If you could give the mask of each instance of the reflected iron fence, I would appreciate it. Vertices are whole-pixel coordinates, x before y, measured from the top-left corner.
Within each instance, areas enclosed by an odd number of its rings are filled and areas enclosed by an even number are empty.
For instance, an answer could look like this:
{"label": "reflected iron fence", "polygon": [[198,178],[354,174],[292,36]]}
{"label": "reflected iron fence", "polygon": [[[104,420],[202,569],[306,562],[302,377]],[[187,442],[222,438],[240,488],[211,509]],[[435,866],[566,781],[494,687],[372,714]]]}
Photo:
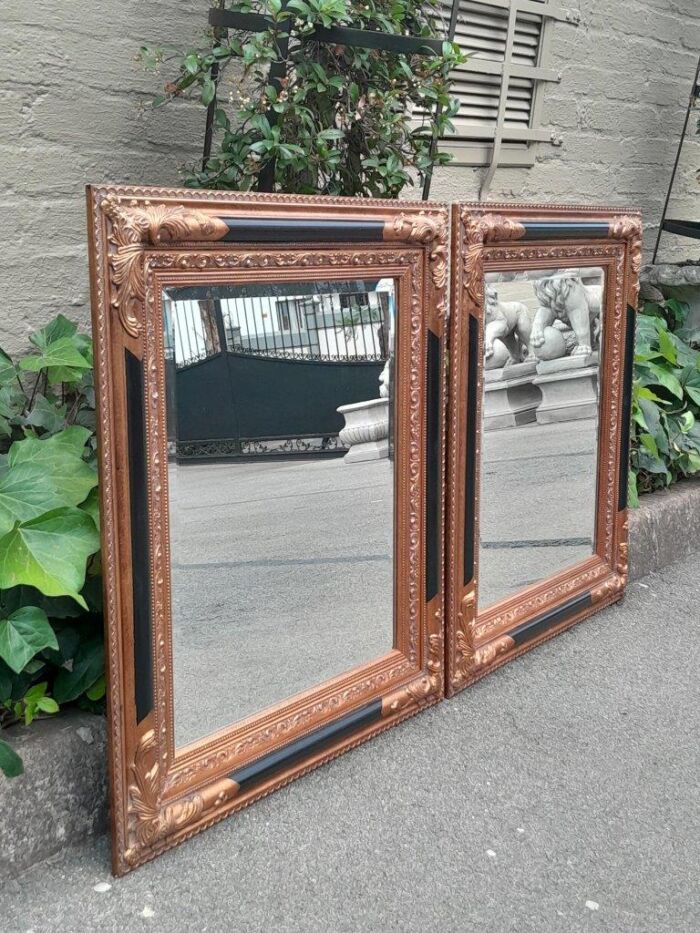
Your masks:
{"label": "reflected iron fence", "polygon": [[221,352],[222,346],[229,352],[261,357],[309,361],[340,362],[351,360],[385,362],[389,355],[390,297],[389,292],[369,290],[363,291],[331,291],[293,296],[257,295],[232,298],[168,301],[166,305],[166,351],[178,370],[199,363]]}
{"label": "reflected iron fence", "polygon": [[346,289],[334,285],[291,295],[291,287],[261,294],[260,287],[241,288],[235,297],[203,293],[166,296],[164,303],[169,454],[180,462],[242,459],[340,456],[346,449],[338,437],[344,421],[338,407],[379,397],[379,378],[390,353],[390,334],[394,298],[390,288],[383,292],[375,282],[364,289],[356,282]]}

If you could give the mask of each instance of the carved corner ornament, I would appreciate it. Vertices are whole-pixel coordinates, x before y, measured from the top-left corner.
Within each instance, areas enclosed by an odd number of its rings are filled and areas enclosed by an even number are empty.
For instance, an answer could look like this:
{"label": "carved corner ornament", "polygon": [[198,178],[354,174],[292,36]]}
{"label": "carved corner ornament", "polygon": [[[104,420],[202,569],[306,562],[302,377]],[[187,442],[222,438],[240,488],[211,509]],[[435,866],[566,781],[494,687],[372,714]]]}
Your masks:
{"label": "carved corner ornament", "polygon": [[603,601],[607,601],[621,593],[624,589],[626,584],[626,576],[619,573],[614,573],[607,578],[599,585],[595,587],[591,590],[591,598],[593,603],[596,604]]}
{"label": "carved corner ornament", "polygon": [[483,268],[483,247],[488,243],[516,240],[522,237],[526,231],[524,225],[508,217],[497,214],[475,214],[469,209],[463,209],[461,215],[463,236],[466,246],[463,257],[463,286],[474,309],[481,309],[484,297]]}
{"label": "carved corner ornament", "polygon": [[627,240],[630,268],[631,272],[627,300],[630,307],[636,310],[639,290],[639,276],[642,259],[642,239],[643,229],[641,217],[634,215],[622,215],[615,218],[610,222],[609,229],[610,236],[615,239]]}
{"label": "carved corner ornament", "polygon": [[384,697],[382,703],[382,716],[384,717],[415,706],[419,708],[425,706],[439,698],[442,685],[443,636],[441,632],[429,635],[427,672],[418,678]]}
{"label": "carved corner ornament", "polygon": [[222,219],[207,213],[180,205],[153,204],[134,200],[124,201],[114,195],[108,195],[100,202],[100,208],[111,222],[109,234],[110,302],[126,332],[135,339],[141,333],[141,310],[145,295],[143,250],[149,245],[157,246],[180,241],[218,241],[228,232],[228,226]]}
{"label": "carved corner ornament", "polygon": [[422,212],[416,215],[401,214],[384,225],[384,239],[390,241],[400,240],[417,242],[430,247],[428,260],[432,284],[440,296],[435,310],[438,320],[444,320],[446,309],[446,291],[448,271],[448,219],[446,213],[438,213],[427,214]]}
{"label": "carved corner ornament", "polygon": [[476,613],[476,589],[471,589],[463,596],[457,616],[457,626],[455,636],[455,662],[450,684],[453,689],[459,689],[480,673],[481,669],[490,665],[496,658],[510,650],[515,644],[514,640],[505,633],[477,649],[474,642],[473,623]]}
{"label": "carved corner ornament", "polygon": [[625,515],[620,527],[616,572],[626,581],[629,569],[629,554],[628,531],[628,519]]}
{"label": "carved corner ornament", "polygon": [[128,846],[124,854],[125,861],[132,866],[139,864],[145,855],[155,849],[170,836],[197,821],[205,813],[216,810],[238,793],[239,786],[229,778],[223,778],[197,792],[168,803],[163,802],[161,796],[160,756],[155,730],[149,729],[142,736],[137,746],[133,763],[130,767],[131,780],[128,787],[128,813],[127,824]]}

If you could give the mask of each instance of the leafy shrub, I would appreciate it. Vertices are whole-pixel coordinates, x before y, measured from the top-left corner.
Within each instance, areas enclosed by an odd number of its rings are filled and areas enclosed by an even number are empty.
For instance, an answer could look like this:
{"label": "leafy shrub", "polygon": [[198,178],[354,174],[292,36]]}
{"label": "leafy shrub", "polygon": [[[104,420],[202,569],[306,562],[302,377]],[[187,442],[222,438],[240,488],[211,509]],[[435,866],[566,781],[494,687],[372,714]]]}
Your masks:
{"label": "leafy shrub", "polygon": [[639,494],[666,487],[681,478],[697,474],[700,470],[700,344],[700,331],[692,331],[686,325],[688,310],[686,305],[674,299],[645,303],[637,319],[633,393],[631,461],[630,468],[630,505],[637,506]]}
{"label": "leafy shrub", "polygon": [[[32,351],[15,362],[0,349],[0,730],[20,720],[28,724],[38,715],[52,715],[64,704],[75,701],[90,706],[104,696],[103,639],[102,635],[94,395],[91,342],[88,336],[78,333],[76,325],[61,316],[30,337]],[[7,743],[0,738],[0,768],[10,777],[22,772],[22,763]]]}
{"label": "leafy shrub", "polygon": [[[445,164],[451,156],[438,152],[432,141],[453,130],[451,119],[458,111],[458,102],[449,95],[451,69],[466,60],[456,44],[444,41],[441,55],[411,55],[315,42],[311,35],[316,27],[348,26],[391,34],[440,38],[446,27],[439,17],[439,0],[367,0],[360,5],[344,0],[245,0],[226,4],[227,10],[262,13],[272,25],[258,34],[230,29],[228,39],[211,34],[204,47],[175,50],[144,46],[140,56],[147,68],[158,69],[164,61],[177,71],[152,104],[158,107],[176,98],[192,98],[208,106],[215,96],[214,73],[219,73],[213,154],[203,169],[190,169],[185,182],[194,187],[255,190],[262,171],[274,162],[274,189],[290,193],[319,193],[332,195],[396,197],[416,173],[421,180],[434,164]],[[277,85],[269,79],[270,65],[279,66],[285,76]],[[280,59],[280,42],[283,48],[289,31],[288,52]],[[442,108],[436,122],[433,118],[436,104]]]}

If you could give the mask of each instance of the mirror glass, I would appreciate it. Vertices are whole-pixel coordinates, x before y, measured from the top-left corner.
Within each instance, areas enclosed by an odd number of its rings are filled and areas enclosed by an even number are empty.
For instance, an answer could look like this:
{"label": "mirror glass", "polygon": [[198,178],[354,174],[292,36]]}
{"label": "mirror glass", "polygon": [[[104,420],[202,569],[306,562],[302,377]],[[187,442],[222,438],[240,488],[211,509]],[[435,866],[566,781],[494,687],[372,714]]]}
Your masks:
{"label": "mirror glass", "polygon": [[163,296],[165,335],[175,743],[179,748],[389,652],[393,646],[393,559],[394,503],[393,438],[395,281],[389,279],[172,287]]}
{"label": "mirror glass", "polygon": [[597,465],[598,397],[604,276],[600,267],[488,273],[485,278],[484,356],[480,509],[479,604],[481,609],[592,555],[594,547]]}

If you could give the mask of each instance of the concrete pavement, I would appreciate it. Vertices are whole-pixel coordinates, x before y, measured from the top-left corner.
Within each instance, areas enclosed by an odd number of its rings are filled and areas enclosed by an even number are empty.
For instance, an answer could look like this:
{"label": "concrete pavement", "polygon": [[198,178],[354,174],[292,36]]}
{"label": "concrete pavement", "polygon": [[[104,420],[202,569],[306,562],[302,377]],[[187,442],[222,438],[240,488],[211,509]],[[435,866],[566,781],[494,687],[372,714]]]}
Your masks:
{"label": "concrete pavement", "polygon": [[693,933],[700,927],[700,812],[698,788],[700,574],[694,558],[631,585],[624,601],[507,666],[450,702],[445,702],[319,770],[119,881],[109,877],[107,839],[88,842],[36,867],[0,890],[0,929],[5,933],[141,931],[353,933],[478,931],[482,933]]}

